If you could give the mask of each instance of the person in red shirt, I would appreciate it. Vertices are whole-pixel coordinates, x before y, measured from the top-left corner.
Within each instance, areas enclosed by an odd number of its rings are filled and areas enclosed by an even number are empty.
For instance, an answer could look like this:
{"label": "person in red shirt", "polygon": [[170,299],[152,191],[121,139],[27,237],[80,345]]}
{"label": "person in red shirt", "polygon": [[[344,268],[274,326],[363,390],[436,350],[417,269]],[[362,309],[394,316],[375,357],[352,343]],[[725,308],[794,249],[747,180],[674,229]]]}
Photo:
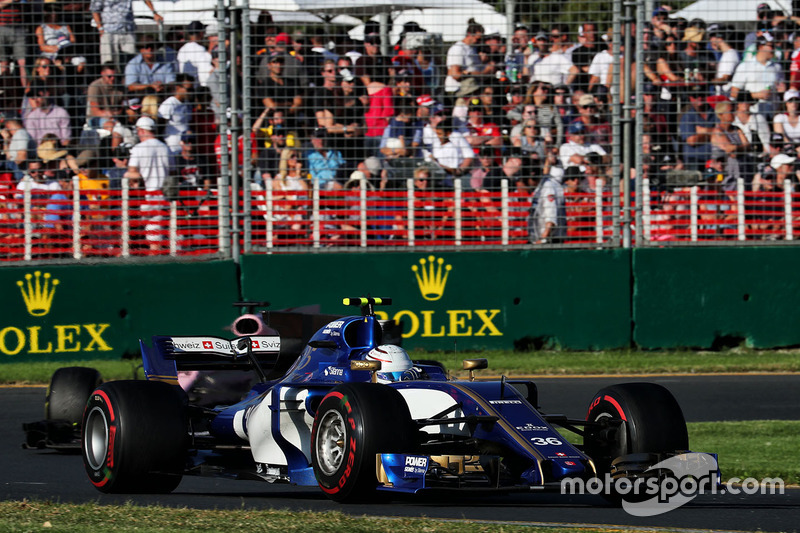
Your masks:
{"label": "person in red shirt", "polygon": [[499,165],[500,149],[502,145],[502,133],[498,125],[492,122],[486,122],[484,118],[483,106],[480,98],[472,98],[469,102],[467,123],[465,124],[466,132],[465,137],[474,150],[476,157],[480,152],[481,146],[494,147],[495,160]]}

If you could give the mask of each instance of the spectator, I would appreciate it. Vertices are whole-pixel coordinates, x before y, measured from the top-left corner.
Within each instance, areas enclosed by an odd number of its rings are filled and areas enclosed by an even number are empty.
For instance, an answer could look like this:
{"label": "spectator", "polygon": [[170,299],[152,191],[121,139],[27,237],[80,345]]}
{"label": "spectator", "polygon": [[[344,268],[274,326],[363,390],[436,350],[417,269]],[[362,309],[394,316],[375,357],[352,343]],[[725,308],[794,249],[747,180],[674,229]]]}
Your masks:
{"label": "spectator", "polygon": [[509,50],[505,60],[506,77],[512,84],[521,82],[524,75],[526,66],[531,53],[529,46],[530,39],[529,32],[529,28],[523,24],[517,24],[514,29],[511,40],[511,50]]}
{"label": "spectator", "polygon": [[740,61],[739,53],[728,43],[729,35],[729,30],[720,27],[709,34],[710,43],[713,50],[720,54],[719,60],[717,62],[716,74],[711,81],[716,87],[717,94],[726,95],[730,94],[731,82],[734,73]]}
{"label": "spectator", "polygon": [[128,170],[128,164],[132,145],[123,142],[112,151],[111,160],[114,166],[104,169],[103,173],[109,181],[109,190],[120,190],[122,186],[122,180],[125,174]]}
{"label": "spectator", "polygon": [[170,158],[168,146],[156,138],[156,126],[155,121],[149,117],[142,117],[136,121],[136,133],[140,141],[131,149],[128,169],[125,178],[138,184],[150,193],[160,192],[170,171]]}
{"label": "spectator", "polygon": [[341,152],[329,149],[325,146],[327,131],[323,128],[316,128],[311,137],[311,142],[313,150],[307,156],[311,178],[319,184],[320,189],[326,190],[341,189],[342,185],[338,178],[340,171],[345,162]]}
{"label": "spectator", "polygon": [[132,182],[132,188],[142,188],[146,191],[145,200],[141,207],[143,214],[148,219],[145,226],[146,238],[151,251],[158,251],[159,243],[162,239],[160,234],[163,218],[159,215],[147,216],[148,213],[159,208],[153,203],[159,200],[171,168],[169,148],[162,142],[156,138],[156,125],[154,120],[149,117],[142,117],[136,121],[136,133],[141,141],[132,148],[128,164],[128,171],[124,174],[124,178]]}
{"label": "spectator", "polygon": [[411,100],[405,99],[395,108],[396,113],[384,130],[379,148],[382,155],[387,159],[407,158],[417,155],[417,148],[421,145],[422,137],[422,123],[416,120]]}
{"label": "spectator", "polygon": [[564,84],[571,86],[579,73],[579,69],[573,63],[566,50],[563,41],[566,37],[561,28],[557,26],[551,29],[550,36],[550,53],[534,65],[532,72],[532,81],[543,81],[555,85]]}
{"label": "spectator", "polygon": [[200,160],[195,153],[195,145],[193,133],[184,133],[180,138],[180,152],[173,157],[174,162],[173,171],[177,177],[177,181],[178,187],[182,190],[194,189],[196,190],[206,184],[208,178],[203,174],[204,168]]}
{"label": "spectator", "polygon": [[129,95],[142,95],[154,93],[162,93],[167,85],[176,81],[176,72],[173,64],[160,55],[156,56],[155,47],[155,39],[150,35],[144,35],[140,41],[139,48],[140,53],[128,62],[125,71],[125,84]]}
{"label": "spectator", "polygon": [[538,31],[531,43],[531,52],[525,56],[525,66],[523,72],[524,79],[529,80],[532,84],[533,80],[532,76],[537,64],[540,62],[550,54],[550,43],[549,36],[544,31]]}
{"label": "spectator", "polygon": [[686,29],[683,39],[684,43],[684,47],[680,54],[681,62],[683,69],[685,79],[687,71],[689,74],[689,79],[683,81],[700,82],[706,82],[713,77],[711,66],[712,60],[704,42],[705,32],[705,24],[701,19],[696,19],[689,28]]}
{"label": "spectator", "polygon": [[425,154],[425,159],[435,164],[445,175],[441,185],[445,187],[452,187],[455,181],[470,171],[474,158],[474,150],[463,136],[454,130],[452,118],[447,118],[436,123],[433,127],[436,137],[435,142]]}
{"label": "spectator", "polygon": [[87,96],[88,106],[87,110],[88,114],[87,120],[89,125],[96,128],[106,120],[111,118],[122,117],[123,103],[123,93],[116,87],[116,69],[113,63],[107,62],[101,68],[101,76],[89,85]]}
{"label": "spectator", "polygon": [[599,107],[594,97],[589,94],[584,94],[579,97],[577,103],[578,117],[571,123],[580,122],[584,125],[586,132],[586,140],[591,144],[599,144],[609,151],[612,143],[612,130],[610,125],[603,117],[599,110]]}
{"label": "spectator", "polygon": [[578,27],[578,38],[579,44],[572,50],[571,57],[573,63],[578,69],[578,75],[576,78],[577,88],[589,91],[591,75],[590,68],[595,57],[600,51],[600,46],[597,40],[596,24],[592,22],[585,22]]}
{"label": "spectator", "polygon": [[354,63],[354,73],[361,81],[365,86],[369,87],[370,83],[375,82],[385,83],[389,80],[388,73],[388,69],[390,65],[390,61],[380,53],[380,34],[368,34],[364,36],[363,47],[363,52]]}
{"label": "spectator", "polygon": [[16,61],[19,71],[21,82],[23,86],[27,86],[26,63],[26,27],[23,19],[24,15],[23,6],[23,2],[16,2],[12,0],[4,0],[0,5],[0,61],[8,61],[7,51],[7,47],[12,47],[12,59]]}
{"label": "spectator", "polygon": [[191,82],[186,83],[176,82],[173,87],[173,94],[161,103],[158,109],[158,116],[167,122],[164,131],[164,139],[172,154],[177,154],[181,152],[181,139],[182,135],[189,131],[192,118],[192,110],[191,106],[188,102],[189,96],[189,90],[187,87]]}
{"label": "spectator", "polygon": [[282,111],[272,111],[265,109],[251,127],[256,136],[256,141],[258,145],[257,166],[264,184],[278,175],[283,150],[287,148],[286,129],[283,120]]}
{"label": "spectator", "polygon": [[[132,0],[91,0],[90,9],[96,27],[100,36],[100,63],[112,62],[116,65],[122,65],[126,59],[126,55],[132,55],[136,53],[135,38],[134,34],[135,28],[132,6]],[[145,5],[152,11],[154,22],[159,23],[163,22],[163,17],[156,12],[151,0],[144,0]]]}
{"label": "spectator", "polygon": [[364,159],[365,155],[364,145],[362,141],[366,126],[365,122],[366,104],[368,100],[366,90],[349,70],[345,69],[339,72],[341,77],[334,110],[335,114],[333,118],[334,131],[339,131],[335,124],[341,124],[343,133],[339,139],[340,143],[339,148],[343,155],[349,170],[353,169],[355,162]]}
{"label": "spectator", "polygon": [[367,98],[367,110],[364,115],[366,128],[364,143],[368,156],[377,154],[381,139],[384,131],[394,113],[392,93],[392,89],[376,78],[372,77],[370,83],[366,86]]}
{"label": "spectator", "polygon": [[56,98],[59,105],[63,104],[61,97],[65,90],[65,83],[60,75],[61,71],[53,66],[53,62],[49,59],[44,57],[40,57],[35,60],[34,67],[28,88],[27,87],[26,95],[30,96],[32,87],[43,87],[47,89],[51,97]]}
{"label": "spectator", "polygon": [[748,92],[751,98],[756,101],[757,111],[771,121],[774,110],[773,100],[778,83],[782,81],[782,75],[780,67],[773,59],[774,51],[774,45],[770,37],[762,37],[757,40],[757,52],[754,58],[740,63],[736,69],[732,81],[730,95],[732,99],[736,99],[741,92]]}
{"label": "spectator", "polygon": [[207,86],[209,76],[213,68],[211,54],[202,43],[205,36],[205,27],[200,21],[194,21],[186,26],[186,31],[187,41],[179,50],[177,56],[178,68],[178,72],[192,76],[200,86]]}
{"label": "spectator", "polygon": [[679,136],[683,145],[682,158],[687,170],[703,171],[705,163],[711,156],[711,137],[715,124],[715,117],[713,111],[706,102],[706,91],[700,86],[692,86],[687,89],[690,104],[679,119]]}
{"label": "spectator", "polygon": [[485,146],[490,146],[495,148],[496,156],[499,160],[500,152],[503,142],[502,134],[497,124],[484,121],[484,107],[480,98],[471,98],[469,105],[465,136],[468,142],[473,148],[476,154],[479,152],[479,148]]}
{"label": "spectator", "polygon": [[449,95],[453,95],[459,91],[465,78],[479,74],[480,61],[475,46],[480,43],[483,35],[483,26],[470,19],[464,39],[453,44],[448,50],[446,63],[447,69],[447,75],[444,87],[445,93]]}
{"label": "spectator", "polygon": [[[532,244],[553,244],[563,242],[567,236],[567,216],[565,192],[576,193],[581,175],[580,170],[576,167],[570,167],[565,170],[558,169],[553,175],[548,175],[537,187],[532,197],[528,220],[529,240]],[[557,178],[560,173],[564,177],[561,179]]]}
{"label": "spectator", "polygon": [[323,61],[319,77],[321,81],[320,85],[313,89],[310,100],[312,104],[310,108],[314,111],[316,118],[316,126],[327,128],[329,134],[334,133],[333,129],[333,119],[336,112],[336,96],[338,87],[337,80],[337,71],[335,61],[331,59],[327,59]]}
{"label": "spectator", "polygon": [[303,100],[300,90],[297,84],[297,79],[288,77],[284,74],[283,70],[286,58],[281,55],[276,55],[269,58],[269,76],[263,80],[263,104],[267,109],[283,111],[285,116],[292,118],[298,116],[302,110]]}
{"label": "spectator", "polygon": [[31,95],[29,99],[30,108],[23,121],[25,128],[38,145],[47,133],[56,134],[62,146],[69,146],[71,137],[69,114],[63,108],[52,103],[50,92],[46,87],[35,85],[31,88]]}
{"label": "spectator", "polygon": [[10,68],[10,64],[8,60],[0,60],[0,113],[6,117],[19,117],[21,112],[24,89],[20,77],[11,72]]}
{"label": "spectator", "polygon": [[536,159],[542,162],[545,158],[545,153],[546,147],[540,136],[535,118],[532,117],[524,124],[519,146],[520,153],[529,158]]}
{"label": "spectator", "polygon": [[36,145],[34,140],[24,128],[22,122],[18,119],[12,118],[6,120],[0,132],[2,136],[4,144],[3,152],[7,161],[14,164],[16,168],[12,170],[23,169],[27,161],[33,153]]}
{"label": "spectator", "polygon": [[415,64],[422,76],[422,80],[423,87],[421,91],[426,94],[436,94],[440,91],[438,69],[435,63],[433,52],[429,49],[421,48],[416,52]]}
{"label": "spectator", "polygon": [[501,185],[502,171],[496,160],[494,150],[488,147],[484,147],[478,152],[477,162],[473,167],[470,173],[469,185],[472,190],[479,191],[499,190]]}
{"label": "spectator", "polygon": [[607,153],[600,145],[589,143],[586,138],[586,128],[582,122],[573,122],[568,129],[568,142],[560,146],[559,151],[559,158],[561,162],[561,166],[566,169],[571,166],[580,166],[587,164],[587,156],[591,153],[599,154],[606,157]]}
{"label": "spectator", "polygon": [[530,119],[535,120],[537,108],[531,98],[526,99],[528,103],[520,104],[507,113],[508,117],[515,123],[512,128],[509,134],[509,139],[512,146],[519,147],[521,143],[521,138],[523,131]]}
{"label": "spectator", "polygon": [[54,61],[58,58],[63,61],[65,52],[75,43],[75,38],[69,25],[61,24],[59,20],[60,9],[57,4],[51,3],[43,5],[44,17],[44,22],[36,28],[35,33],[40,55]]}

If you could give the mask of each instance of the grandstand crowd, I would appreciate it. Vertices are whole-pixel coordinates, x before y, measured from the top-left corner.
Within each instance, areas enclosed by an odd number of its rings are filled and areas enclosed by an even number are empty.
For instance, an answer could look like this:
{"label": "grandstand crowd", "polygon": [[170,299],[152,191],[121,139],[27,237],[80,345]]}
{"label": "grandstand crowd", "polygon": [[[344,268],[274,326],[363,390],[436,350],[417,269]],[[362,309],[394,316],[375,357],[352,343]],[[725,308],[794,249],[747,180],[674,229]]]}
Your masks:
{"label": "grandstand crowd", "polygon": [[[129,0],[58,1],[35,3],[0,1],[0,102],[4,160],[0,186],[15,190],[65,191],[79,175],[81,187],[119,189],[123,181],[151,193],[183,188],[213,191],[222,170],[223,153],[251,154],[254,170],[246,178],[253,190],[304,191],[315,181],[329,191],[365,185],[372,190],[403,189],[410,177],[418,190],[451,190],[458,181],[464,190],[495,191],[506,178],[517,193],[532,194],[547,177],[560,184],[565,174],[577,180],[577,190],[589,194],[611,187],[613,150],[634,150],[633,146],[615,147],[612,141],[612,33],[608,27],[588,20],[578,24],[518,23],[507,42],[496,29],[471,19],[461,40],[445,47],[417,23],[407,23],[396,42],[382,42],[378,23],[367,22],[362,42],[312,26],[307,32],[286,32],[265,13],[253,24],[251,41],[234,49],[219,40],[216,29],[197,22],[168,30],[164,41],[136,29]],[[641,61],[646,83],[632,92],[643,100],[642,127],[643,174],[654,189],[669,187],[670,171],[696,171],[701,185],[720,191],[734,191],[740,177],[751,191],[782,191],[785,178],[796,184],[795,166],[800,140],[800,18],[761,4],[753,15],[752,32],[708,21],[681,19],[667,4],[657,6],[648,18],[631,71],[620,75],[633,79],[637,61]],[[252,130],[222,140],[218,127],[228,120],[227,106],[233,100],[248,109]],[[148,0],[155,22],[163,20]]]}

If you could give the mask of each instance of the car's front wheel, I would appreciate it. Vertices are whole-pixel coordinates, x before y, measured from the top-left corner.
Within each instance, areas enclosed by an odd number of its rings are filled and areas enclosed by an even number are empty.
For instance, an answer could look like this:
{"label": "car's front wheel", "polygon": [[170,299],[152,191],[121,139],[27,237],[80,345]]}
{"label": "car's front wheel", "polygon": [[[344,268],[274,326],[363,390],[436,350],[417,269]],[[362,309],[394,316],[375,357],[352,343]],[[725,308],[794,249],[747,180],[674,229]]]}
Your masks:
{"label": "car's front wheel", "polygon": [[330,499],[341,502],[364,500],[373,495],[378,484],[376,473],[376,453],[411,452],[415,441],[416,427],[411,418],[407,405],[398,391],[385,385],[368,383],[352,383],[338,386],[325,396],[317,409],[312,428],[312,464],[319,486]]}
{"label": "car's front wheel", "polygon": [[164,493],[173,491],[181,481],[187,449],[188,433],[187,405],[185,393],[178,387],[161,382],[139,381],[116,381],[103,384],[91,394],[83,416],[82,431],[82,451],[84,465],[91,482],[99,491],[107,493],[139,493],[143,492]]}

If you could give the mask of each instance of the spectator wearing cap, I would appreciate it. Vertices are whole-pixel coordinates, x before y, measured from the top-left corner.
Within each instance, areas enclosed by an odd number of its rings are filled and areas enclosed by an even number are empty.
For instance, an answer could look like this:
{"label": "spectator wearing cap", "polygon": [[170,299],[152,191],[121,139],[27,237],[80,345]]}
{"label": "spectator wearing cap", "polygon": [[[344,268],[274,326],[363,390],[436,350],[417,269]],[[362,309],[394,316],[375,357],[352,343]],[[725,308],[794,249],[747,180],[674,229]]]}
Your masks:
{"label": "spectator wearing cap", "polygon": [[[252,131],[256,135],[257,151],[257,166],[264,184],[277,175],[282,151],[288,147],[287,136],[287,129],[283,117],[283,112],[279,110],[275,111],[265,109],[253,124]],[[292,146],[296,143],[293,135],[292,136]]]}
{"label": "spectator wearing cap", "polygon": [[576,107],[578,111],[578,116],[570,123],[580,122],[584,125],[585,129],[586,140],[591,144],[599,144],[607,148],[611,147],[612,141],[611,137],[612,133],[610,124],[606,121],[600,113],[599,107],[594,97],[591,94],[585,93],[578,97]]}
{"label": "spectator wearing cap", "polygon": [[479,74],[480,64],[480,59],[477,53],[476,46],[481,42],[484,30],[483,26],[470,19],[472,23],[468,24],[464,39],[453,44],[448,50],[446,62],[447,74],[444,87],[445,93],[452,96],[460,90],[463,81],[469,77]]}
{"label": "spectator wearing cap", "polygon": [[754,48],[757,38],[772,30],[772,21],[775,15],[772,9],[768,3],[762,2],[757,5],[756,12],[756,29],[745,36],[743,45],[743,49],[746,50]]}
{"label": "spectator wearing cap", "polygon": [[363,160],[366,156],[363,138],[366,127],[365,117],[366,111],[366,105],[369,101],[366,92],[359,79],[354,76],[348,69],[340,70],[339,87],[336,96],[333,119],[334,130],[338,131],[337,123],[342,125],[341,137],[336,138],[340,143],[339,148],[343,155],[348,167],[348,171],[352,169],[355,161]]}
{"label": "spectator wearing cap", "polygon": [[151,117],[140,117],[136,123],[136,133],[139,139],[138,143],[132,147],[127,171],[124,177],[143,187],[148,192],[160,192],[170,171],[171,159],[168,146],[158,139],[156,135],[156,123]]}
{"label": "spectator wearing cap", "polygon": [[793,189],[797,179],[795,168],[796,157],[785,154],[778,154],[771,158],[769,165],[755,176],[752,183],[752,191],[759,193],[750,197],[749,215],[750,230],[755,233],[754,237],[766,240],[776,240],[781,237],[783,231],[784,209],[782,198],[787,179],[789,183],[789,190]]}
{"label": "spectator wearing cap", "polygon": [[595,153],[605,157],[607,153],[600,145],[587,142],[586,133],[586,128],[582,122],[572,122],[568,128],[567,142],[563,144],[559,147],[559,159],[563,168],[585,165],[587,155],[591,153]]}
{"label": "spectator wearing cap", "polygon": [[732,79],[730,94],[732,99],[736,99],[741,92],[747,92],[756,103],[757,111],[762,114],[770,121],[775,109],[774,102],[777,86],[783,79],[781,68],[779,64],[773,60],[774,52],[774,44],[770,37],[760,37],[757,41],[757,52],[754,58],[743,61],[738,65]]}
{"label": "spectator wearing cap", "polygon": [[282,55],[273,55],[268,58],[269,64],[269,75],[262,82],[261,92],[263,105],[268,109],[284,111],[286,117],[295,117],[300,114],[304,99],[296,78],[291,78],[285,75],[284,68],[286,57]]}
{"label": "spectator wearing cap", "polygon": [[166,89],[168,85],[176,81],[176,73],[173,63],[166,61],[164,57],[156,54],[155,45],[155,38],[151,35],[145,35],[140,39],[139,48],[140,53],[128,62],[125,68],[125,85],[129,95],[140,95],[160,93]]}
{"label": "spectator wearing cap", "polygon": [[207,86],[208,79],[213,68],[211,55],[203,43],[205,35],[205,25],[198,21],[194,21],[187,25],[185,34],[188,41],[177,52],[178,71],[192,76],[200,86]]}
{"label": "spectator wearing cap", "polygon": [[[528,219],[528,239],[531,244],[550,244],[563,242],[567,235],[567,213],[565,192],[573,193],[577,191],[579,182],[582,175],[578,167],[569,167],[561,172],[557,172],[553,175],[547,175],[536,188],[532,196]],[[556,176],[563,175],[560,179]]]}
{"label": "spectator wearing cap", "polygon": [[706,100],[707,93],[703,87],[698,85],[693,85],[687,89],[689,104],[679,118],[678,134],[682,145],[682,158],[688,170],[702,171],[705,163],[711,156],[711,137],[716,121],[713,110],[708,104]]}
{"label": "spectator wearing cap", "polygon": [[87,93],[87,121],[90,126],[96,128],[100,126],[104,121],[111,118],[120,117],[123,113],[123,95],[122,91],[118,89],[116,77],[117,73],[114,63],[108,62],[101,66],[100,77],[89,85]]}
{"label": "spectator wearing cap", "polygon": [[341,189],[342,185],[339,174],[343,171],[345,161],[340,151],[329,149],[326,145],[327,130],[324,128],[316,128],[311,135],[311,140],[312,150],[308,152],[307,159],[312,180],[318,182],[320,189],[326,190]]}
{"label": "spectator wearing cap", "polygon": [[489,122],[485,120],[485,107],[479,98],[472,98],[469,103],[467,121],[465,125],[466,130],[465,137],[468,143],[472,146],[476,156],[482,147],[489,146],[495,148],[495,157],[499,159],[500,151],[502,147],[503,141],[502,133],[499,126],[493,122]]}
{"label": "spectator wearing cap", "polygon": [[543,31],[538,31],[530,43],[529,52],[525,57],[525,61],[523,71],[523,78],[532,83],[531,77],[536,65],[543,59],[549,55],[550,51],[550,42],[548,34]]}
{"label": "spectator wearing cap", "polygon": [[[89,8],[100,37],[100,59],[101,63],[112,62],[120,66],[127,55],[132,55],[136,53],[135,38],[134,34],[135,28],[134,18],[131,0],[91,0]],[[154,22],[159,23],[163,22],[163,17],[156,12],[151,0],[144,0],[145,5],[152,11]]]}
{"label": "spectator wearing cap", "polygon": [[155,215],[145,215],[159,208],[153,203],[161,198],[160,194],[164,187],[171,170],[172,159],[168,147],[156,137],[156,123],[151,117],[140,117],[136,123],[136,132],[140,141],[131,150],[128,165],[128,170],[122,177],[130,181],[132,188],[143,188],[146,192],[145,201],[140,208],[147,218],[147,222],[145,226],[146,240],[149,244],[151,251],[157,251],[162,237],[158,232],[162,229],[163,216]]}
{"label": "spectator wearing cap", "polygon": [[740,61],[739,53],[728,43],[729,35],[727,30],[721,27],[709,33],[709,38],[712,49],[717,52],[720,56],[717,62],[717,66],[715,76],[711,81],[715,85],[717,94],[726,95],[730,94],[731,82],[734,73]]}

